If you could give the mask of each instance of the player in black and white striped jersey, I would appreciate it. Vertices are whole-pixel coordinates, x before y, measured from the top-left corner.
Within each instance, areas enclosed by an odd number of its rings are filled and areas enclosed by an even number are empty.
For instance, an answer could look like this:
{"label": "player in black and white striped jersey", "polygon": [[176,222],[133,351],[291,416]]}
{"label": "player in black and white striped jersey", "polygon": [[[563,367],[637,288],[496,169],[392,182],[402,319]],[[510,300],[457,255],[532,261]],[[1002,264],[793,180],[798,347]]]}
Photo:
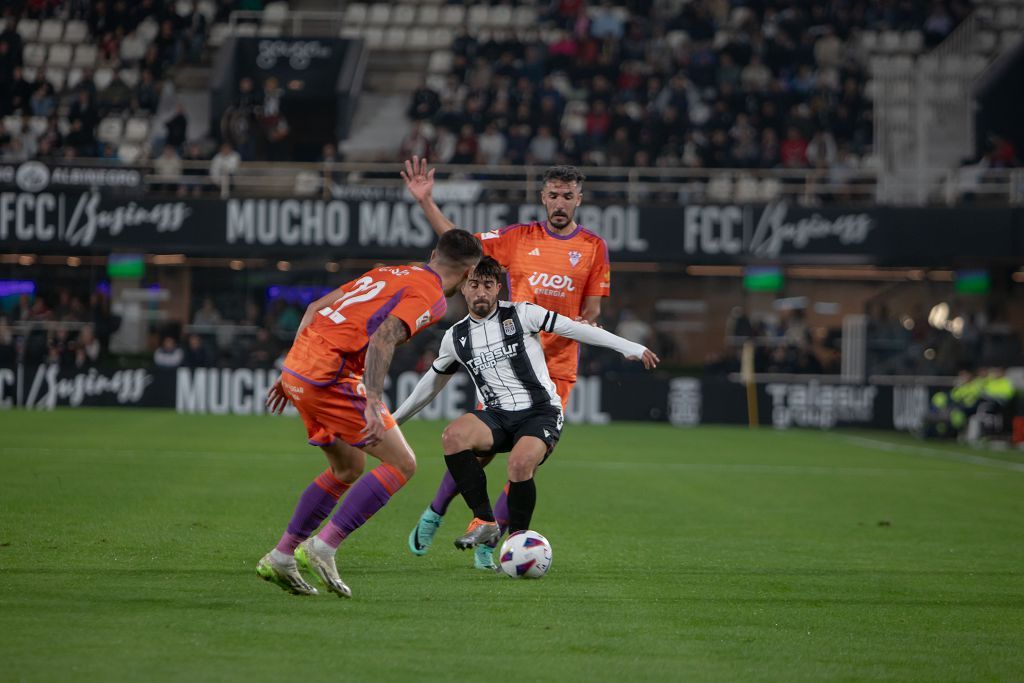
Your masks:
{"label": "player in black and white striped jersey", "polygon": [[477,457],[478,453],[509,452],[508,533],[528,529],[537,498],[533,474],[557,443],[563,423],[561,401],[549,374],[539,338],[540,331],[555,333],[584,343],[615,349],[628,359],[641,361],[648,370],[656,366],[660,359],[648,349],[604,330],[566,318],[534,304],[499,302],[501,267],[494,259],[484,256],[462,288],[470,313],[450,328],[443,337],[437,358],[405,402],[392,414],[399,425],[424,408],[440,392],[460,365],[466,368],[473,380],[483,409],[472,411],[450,423],[442,435],[446,463],[474,517],[466,533],[454,543],[462,549],[478,545],[495,546],[501,534],[489,501],[484,470]]}

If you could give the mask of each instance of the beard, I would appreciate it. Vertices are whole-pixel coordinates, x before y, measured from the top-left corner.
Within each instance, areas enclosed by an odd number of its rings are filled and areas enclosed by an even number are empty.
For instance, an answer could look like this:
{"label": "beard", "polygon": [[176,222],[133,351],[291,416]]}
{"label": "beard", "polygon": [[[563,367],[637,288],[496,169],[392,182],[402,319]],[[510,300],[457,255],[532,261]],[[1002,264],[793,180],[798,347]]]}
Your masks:
{"label": "beard", "polygon": [[490,301],[482,300],[484,301],[477,301],[471,304],[471,309],[476,315],[481,316],[485,315],[490,311],[492,306]]}
{"label": "beard", "polygon": [[568,214],[551,214],[548,219],[550,223],[560,225],[568,225],[572,219],[572,215]]}

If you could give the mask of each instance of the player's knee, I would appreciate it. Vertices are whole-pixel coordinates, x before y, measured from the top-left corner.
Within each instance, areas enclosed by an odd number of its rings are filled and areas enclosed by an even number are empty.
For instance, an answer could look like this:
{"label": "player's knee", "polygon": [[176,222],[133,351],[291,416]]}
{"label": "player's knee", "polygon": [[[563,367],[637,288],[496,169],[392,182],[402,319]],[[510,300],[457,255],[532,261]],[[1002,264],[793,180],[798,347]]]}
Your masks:
{"label": "player's knee", "polygon": [[410,451],[405,457],[400,459],[393,463],[393,465],[402,475],[406,481],[410,480],[416,472],[416,460],[414,455]]}
{"label": "player's knee", "polygon": [[442,443],[445,454],[454,454],[471,448],[470,439],[466,429],[456,424],[450,424],[442,434]]}
{"label": "player's knee", "polygon": [[330,468],[332,474],[337,480],[351,484],[357,480],[363,473],[365,468],[363,462],[352,462],[339,465],[331,465]]}
{"label": "player's knee", "polygon": [[536,465],[533,458],[518,456],[510,457],[508,463],[508,473],[510,481],[523,481],[532,478]]}

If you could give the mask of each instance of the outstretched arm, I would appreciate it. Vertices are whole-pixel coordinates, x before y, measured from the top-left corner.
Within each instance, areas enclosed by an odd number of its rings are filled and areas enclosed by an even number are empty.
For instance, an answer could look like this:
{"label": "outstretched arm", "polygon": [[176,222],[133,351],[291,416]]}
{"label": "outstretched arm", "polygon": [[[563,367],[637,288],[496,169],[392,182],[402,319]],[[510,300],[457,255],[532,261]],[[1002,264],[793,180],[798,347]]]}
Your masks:
{"label": "outstretched arm", "polygon": [[402,424],[422,410],[440,393],[454,375],[437,373],[431,366],[424,374],[408,398],[393,412],[393,416],[398,424]]}
{"label": "outstretched arm", "polygon": [[409,337],[409,333],[404,323],[396,317],[389,315],[370,338],[365,359],[364,382],[367,404],[363,414],[367,425],[362,432],[366,445],[373,445],[382,439],[385,431],[380,412],[382,405],[383,387],[396,346],[406,341]]}
{"label": "outstretched arm", "polygon": [[540,330],[554,333],[586,344],[613,349],[628,359],[641,361],[646,369],[653,369],[660,361],[658,356],[642,345],[628,340],[603,329],[583,323],[576,322],[553,312],[540,308],[544,315],[540,323]]}
{"label": "outstretched arm", "polygon": [[439,236],[456,226],[446,218],[432,197],[435,169],[429,167],[426,159],[413,156],[412,160],[405,160],[405,170],[400,173],[410,193],[422,209],[430,225]]}

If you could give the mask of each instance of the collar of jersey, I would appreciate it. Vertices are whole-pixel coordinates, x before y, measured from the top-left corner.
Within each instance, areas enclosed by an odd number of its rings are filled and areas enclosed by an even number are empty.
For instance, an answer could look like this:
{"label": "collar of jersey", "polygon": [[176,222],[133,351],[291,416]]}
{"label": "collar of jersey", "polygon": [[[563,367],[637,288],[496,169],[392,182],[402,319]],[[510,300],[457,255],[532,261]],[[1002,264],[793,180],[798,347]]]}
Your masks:
{"label": "collar of jersey", "polygon": [[492,319],[497,315],[500,309],[500,306],[496,306],[494,312],[486,318],[482,319],[476,319],[470,315],[468,316],[470,321],[476,324],[480,324]]}
{"label": "collar of jersey", "polygon": [[551,230],[548,225],[548,221],[543,221],[541,224],[547,235],[553,238],[561,240],[567,240],[576,236],[583,227],[577,223],[576,229],[566,235],[561,235]]}

